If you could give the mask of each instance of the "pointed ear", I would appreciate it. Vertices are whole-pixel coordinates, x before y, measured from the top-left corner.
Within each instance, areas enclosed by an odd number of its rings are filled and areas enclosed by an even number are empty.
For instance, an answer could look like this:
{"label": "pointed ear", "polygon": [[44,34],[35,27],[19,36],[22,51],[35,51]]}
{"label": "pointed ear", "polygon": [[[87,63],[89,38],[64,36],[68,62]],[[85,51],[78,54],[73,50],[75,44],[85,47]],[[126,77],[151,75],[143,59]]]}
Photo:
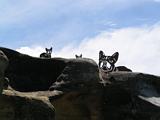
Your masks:
{"label": "pointed ear", "polygon": [[118,57],[120,55],[118,54],[120,53],[116,52],[111,56],[114,57]]}
{"label": "pointed ear", "polygon": [[49,49],[45,48],[46,51],[49,51],[47,50]]}
{"label": "pointed ear", "polygon": [[78,56],[79,55],[75,55],[76,59]]}
{"label": "pointed ear", "polygon": [[80,54],[80,57],[82,57],[82,54]]}
{"label": "pointed ear", "polygon": [[120,53],[116,52],[111,56],[113,57],[115,62],[118,60],[119,54]]}
{"label": "pointed ear", "polygon": [[50,49],[52,52],[52,47]]}
{"label": "pointed ear", "polygon": [[115,55],[116,53],[118,57],[119,56],[119,52],[115,52]]}

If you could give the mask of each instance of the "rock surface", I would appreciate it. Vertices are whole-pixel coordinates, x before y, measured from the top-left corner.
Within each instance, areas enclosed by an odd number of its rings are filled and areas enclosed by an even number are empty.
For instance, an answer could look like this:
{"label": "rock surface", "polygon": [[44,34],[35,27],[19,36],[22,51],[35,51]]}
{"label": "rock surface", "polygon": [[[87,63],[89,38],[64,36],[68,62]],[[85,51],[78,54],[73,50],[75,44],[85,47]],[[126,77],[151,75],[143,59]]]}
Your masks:
{"label": "rock surface", "polygon": [[[5,48],[0,48],[0,50],[3,50],[5,54],[6,54],[10,61],[10,64],[6,72],[6,76],[8,77],[10,86],[15,89],[15,90],[24,92],[39,91],[48,90],[51,85],[55,82],[57,81],[61,81],[62,77],[64,81],[69,81],[66,79],[68,79],[74,83],[76,79],[78,83],[79,79],[84,80],[88,77],[91,79],[95,77],[94,75],[95,71],[97,74],[98,70],[98,67],[96,63],[92,60],[87,58],[79,59],[71,59],[57,58],[45,59],[33,57],[23,54],[17,52],[13,50]],[[70,75],[67,75],[69,70],[70,71]],[[71,69],[73,70],[71,72],[70,69]],[[66,77],[69,76],[69,78]],[[80,75],[81,77],[78,76]]]}
{"label": "rock surface", "polygon": [[[160,77],[152,75],[139,73],[131,72],[131,70],[123,66],[120,67],[120,69],[127,72],[114,72],[104,75],[103,80],[99,76],[99,72],[97,64],[93,60],[85,58],[75,59],[66,59],[60,58],[44,59],[36,58],[21,54],[15,51],[5,48],[1,48],[11,61],[11,65],[7,68],[7,77],[11,79],[9,84],[15,89],[21,91],[40,91],[36,92],[25,93],[25,94],[34,96],[39,97],[47,96],[55,108],[56,110],[56,120],[160,120]],[[55,91],[43,91],[48,89]],[[21,106],[21,104],[18,105]]]}
{"label": "rock surface", "polygon": [[74,88],[75,90],[82,86],[83,86],[84,83],[89,83],[87,82],[93,81],[98,82],[99,77],[97,73],[98,73],[98,67],[96,63],[96,62],[91,59],[85,58],[80,58],[78,59],[69,59],[69,61],[66,66],[63,70],[61,74],[59,76],[56,81],[50,88],[51,90],[57,89],[55,90],[63,89],[63,91],[67,91],[71,89],[72,87],[72,91]]}
{"label": "rock surface", "polygon": [[159,96],[160,98],[160,88],[159,90],[160,82],[160,77],[146,74],[139,73],[123,72],[114,72],[116,73],[112,73],[108,76],[108,80],[112,83],[105,87],[105,100],[107,105],[106,105],[105,109],[109,118],[112,119],[116,119],[118,118],[123,119],[127,119],[146,120],[159,120],[160,118],[160,107],[159,105],[160,101]]}
{"label": "rock surface", "polygon": [[123,71],[132,72],[132,70],[124,66],[118,66],[116,67],[117,71]]}
{"label": "rock surface", "polygon": [[50,103],[47,97],[39,97],[27,94],[9,90],[4,90],[2,95],[0,97],[0,119],[3,120],[55,120],[55,110],[53,106]]}
{"label": "rock surface", "polygon": [[[116,72],[108,74],[108,77],[104,83],[100,83],[97,79],[88,79],[84,81],[79,79],[79,81],[74,84],[71,82],[67,82],[67,92],[65,84],[61,85],[58,89],[64,91],[64,94],[59,97],[51,99],[52,104],[55,106],[56,110],[57,119],[60,120],[108,120],[106,119],[113,120],[159,120],[160,118],[160,87],[159,89],[160,83],[160,77],[146,74],[129,72]],[[70,73],[67,74],[70,76]],[[76,90],[75,88],[76,85]]]}
{"label": "rock surface", "polygon": [[7,69],[9,62],[9,61],[6,55],[0,50],[0,95],[2,93],[3,89],[3,88],[5,77],[4,76],[6,68]]}
{"label": "rock surface", "polygon": [[33,57],[23,54],[20,53],[10,49],[0,47],[0,50],[4,50],[3,51],[6,55],[10,61],[9,65],[6,71],[6,76],[8,77],[10,86],[13,88],[18,91],[31,91],[48,90],[52,83],[56,81],[57,78],[61,73],[66,65],[67,59],[59,58],[49,59],[45,59]]}

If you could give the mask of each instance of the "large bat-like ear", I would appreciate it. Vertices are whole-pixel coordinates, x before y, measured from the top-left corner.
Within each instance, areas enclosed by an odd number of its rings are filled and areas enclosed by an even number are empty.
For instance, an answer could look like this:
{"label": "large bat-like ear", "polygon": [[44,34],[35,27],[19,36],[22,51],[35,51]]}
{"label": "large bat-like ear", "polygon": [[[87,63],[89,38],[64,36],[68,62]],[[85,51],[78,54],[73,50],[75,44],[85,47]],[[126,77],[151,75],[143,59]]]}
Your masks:
{"label": "large bat-like ear", "polygon": [[116,51],[112,56],[112,57],[115,63],[116,62],[117,62],[119,55],[118,51],[117,53]]}
{"label": "large bat-like ear", "polygon": [[78,56],[79,55],[75,55],[76,59]]}
{"label": "large bat-like ear", "polygon": [[82,54],[80,54],[80,57],[82,57]]}
{"label": "large bat-like ear", "polygon": [[45,48],[46,51],[49,51],[47,50],[49,49]]}
{"label": "large bat-like ear", "polygon": [[50,53],[52,53],[52,46],[50,49]]}
{"label": "large bat-like ear", "polygon": [[102,54],[105,53],[101,50],[100,49],[99,54]]}

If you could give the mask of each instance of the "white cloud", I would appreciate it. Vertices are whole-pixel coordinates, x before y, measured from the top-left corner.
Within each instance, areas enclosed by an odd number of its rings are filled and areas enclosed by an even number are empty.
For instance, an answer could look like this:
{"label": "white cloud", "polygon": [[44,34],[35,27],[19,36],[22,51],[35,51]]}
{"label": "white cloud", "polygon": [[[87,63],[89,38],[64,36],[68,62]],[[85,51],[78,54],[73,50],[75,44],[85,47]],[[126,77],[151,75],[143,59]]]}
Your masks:
{"label": "white cloud", "polygon": [[22,47],[15,50],[18,51],[18,52],[30,55],[30,56],[39,57],[40,53],[45,52],[45,49],[39,46],[29,47],[25,46],[27,47]]}
{"label": "white cloud", "polygon": [[[74,58],[74,55],[82,53],[84,57],[88,57],[93,59],[98,62],[98,54],[99,50],[103,50],[104,51],[106,55],[110,55],[117,51],[120,53],[119,59],[116,65],[124,65],[130,68],[134,71],[139,72],[151,73],[152,74],[160,75],[159,70],[160,72],[160,45],[160,35],[159,33],[160,29],[160,25],[158,24],[149,27],[133,28],[126,28],[114,30],[110,32],[105,31],[96,36],[92,38],[87,38],[82,41],[79,45],[80,46],[76,47],[72,45],[68,45],[59,51],[54,51],[53,49],[53,57],[55,56],[59,56],[67,58]],[[38,47],[32,48],[26,47],[25,50],[22,46],[22,48],[18,49],[17,50],[23,53],[26,53],[35,56],[39,56],[39,54],[43,51],[44,51],[42,47]]]}

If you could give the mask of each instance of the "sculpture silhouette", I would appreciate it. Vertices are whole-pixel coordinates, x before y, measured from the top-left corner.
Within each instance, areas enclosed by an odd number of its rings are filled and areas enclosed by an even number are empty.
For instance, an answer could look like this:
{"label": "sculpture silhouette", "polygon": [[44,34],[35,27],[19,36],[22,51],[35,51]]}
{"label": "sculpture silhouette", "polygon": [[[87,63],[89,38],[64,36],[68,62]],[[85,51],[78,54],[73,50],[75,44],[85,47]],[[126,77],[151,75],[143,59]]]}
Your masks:
{"label": "sculpture silhouette", "polygon": [[42,53],[40,54],[40,58],[51,58],[52,48],[52,46],[50,49],[46,48],[45,47],[46,53]]}

